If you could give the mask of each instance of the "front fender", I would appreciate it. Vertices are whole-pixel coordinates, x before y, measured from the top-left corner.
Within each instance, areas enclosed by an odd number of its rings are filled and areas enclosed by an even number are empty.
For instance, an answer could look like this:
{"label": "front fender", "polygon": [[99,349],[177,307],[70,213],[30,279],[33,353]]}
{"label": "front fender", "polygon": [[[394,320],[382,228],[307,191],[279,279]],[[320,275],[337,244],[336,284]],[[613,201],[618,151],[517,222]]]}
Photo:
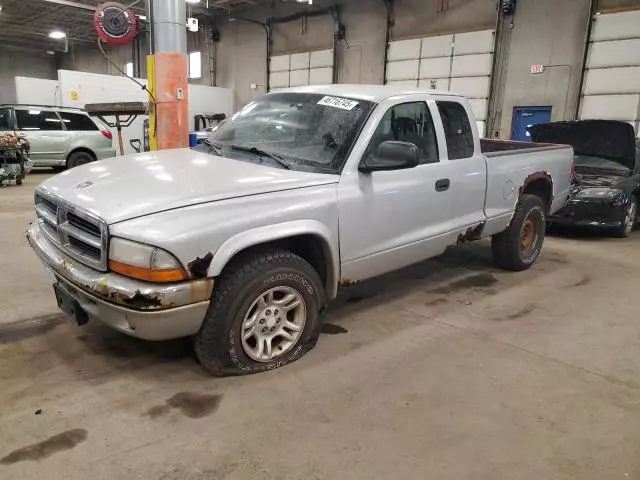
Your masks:
{"label": "front fender", "polygon": [[255,228],[236,234],[223,243],[215,253],[208,271],[208,277],[216,277],[220,275],[224,268],[235,255],[249,248],[275,241],[302,235],[313,235],[321,241],[327,263],[327,280],[325,288],[330,299],[336,296],[339,273],[339,255],[334,235],[328,227],[319,221],[311,220],[297,220]]}

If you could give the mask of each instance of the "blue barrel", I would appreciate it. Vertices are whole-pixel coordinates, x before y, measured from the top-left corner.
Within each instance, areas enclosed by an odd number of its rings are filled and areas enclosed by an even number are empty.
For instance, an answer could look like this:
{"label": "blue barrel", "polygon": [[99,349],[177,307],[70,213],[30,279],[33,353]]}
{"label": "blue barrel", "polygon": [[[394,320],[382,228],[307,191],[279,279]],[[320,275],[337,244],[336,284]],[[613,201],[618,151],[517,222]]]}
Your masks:
{"label": "blue barrel", "polygon": [[197,133],[189,133],[189,146],[190,148],[194,148],[198,144],[198,140]]}

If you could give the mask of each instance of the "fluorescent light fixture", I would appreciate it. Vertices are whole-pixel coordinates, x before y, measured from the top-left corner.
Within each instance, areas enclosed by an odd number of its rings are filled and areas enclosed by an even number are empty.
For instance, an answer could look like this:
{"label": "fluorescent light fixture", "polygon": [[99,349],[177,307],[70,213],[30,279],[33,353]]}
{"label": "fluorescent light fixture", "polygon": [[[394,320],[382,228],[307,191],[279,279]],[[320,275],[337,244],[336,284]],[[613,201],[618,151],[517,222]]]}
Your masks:
{"label": "fluorescent light fixture", "polygon": [[200,3],[200,0],[185,0],[187,3],[194,4]]}
{"label": "fluorescent light fixture", "polygon": [[128,77],[133,77],[134,73],[133,72],[133,63],[131,62],[129,62],[125,64],[125,72]]}
{"label": "fluorescent light fixture", "polygon": [[190,53],[189,54],[189,78],[193,79],[197,79],[201,78],[202,74],[201,63],[201,51],[195,51]]}
{"label": "fluorescent light fixture", "polygon": [[59,30],[54,30],[49,33],[48,36],[53,39],[61,39],[66,37],[66,33],[63,32]]}

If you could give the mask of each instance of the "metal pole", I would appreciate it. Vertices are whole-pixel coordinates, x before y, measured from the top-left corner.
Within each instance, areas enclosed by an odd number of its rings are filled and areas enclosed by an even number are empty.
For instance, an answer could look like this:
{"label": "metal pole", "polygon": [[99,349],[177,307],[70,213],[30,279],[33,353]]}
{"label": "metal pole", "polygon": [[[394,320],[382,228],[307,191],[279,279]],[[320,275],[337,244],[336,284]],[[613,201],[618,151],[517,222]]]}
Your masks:
{"label": "metal pole", "polygon": [[154,53],[187,53],[186,18],[186,4],[184,0],[152,0],[152,5],[153,17],[150,19],[153,26],[154,48]]}
{"label": "metal pole", "polygon": [[149,20],[152,26],[153,40],[153,55],[148,56],[147,65],[151,105],[149,121],[150,142],[151,150],[157,150],[189,147],[188,78],[186,16],[186,7],[185,0],[150,0],[152,14]]}

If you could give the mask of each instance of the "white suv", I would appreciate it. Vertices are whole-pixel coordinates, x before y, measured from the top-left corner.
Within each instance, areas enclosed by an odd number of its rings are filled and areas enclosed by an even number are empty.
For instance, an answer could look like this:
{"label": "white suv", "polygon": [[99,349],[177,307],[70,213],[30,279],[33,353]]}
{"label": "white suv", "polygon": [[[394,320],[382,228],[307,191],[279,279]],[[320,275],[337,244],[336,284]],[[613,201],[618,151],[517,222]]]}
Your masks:
{"label": "white suv", "polygon": [[78,165],[106,158],[114,157],[116,153],[112,143],[112,134],[106,125],[79,109],[51,106],[25,105],[0,105],[0,131],[15,131],[26,136],[31,146],[31,158],[35,167],[53,167],[57,169],[72,168]]}

